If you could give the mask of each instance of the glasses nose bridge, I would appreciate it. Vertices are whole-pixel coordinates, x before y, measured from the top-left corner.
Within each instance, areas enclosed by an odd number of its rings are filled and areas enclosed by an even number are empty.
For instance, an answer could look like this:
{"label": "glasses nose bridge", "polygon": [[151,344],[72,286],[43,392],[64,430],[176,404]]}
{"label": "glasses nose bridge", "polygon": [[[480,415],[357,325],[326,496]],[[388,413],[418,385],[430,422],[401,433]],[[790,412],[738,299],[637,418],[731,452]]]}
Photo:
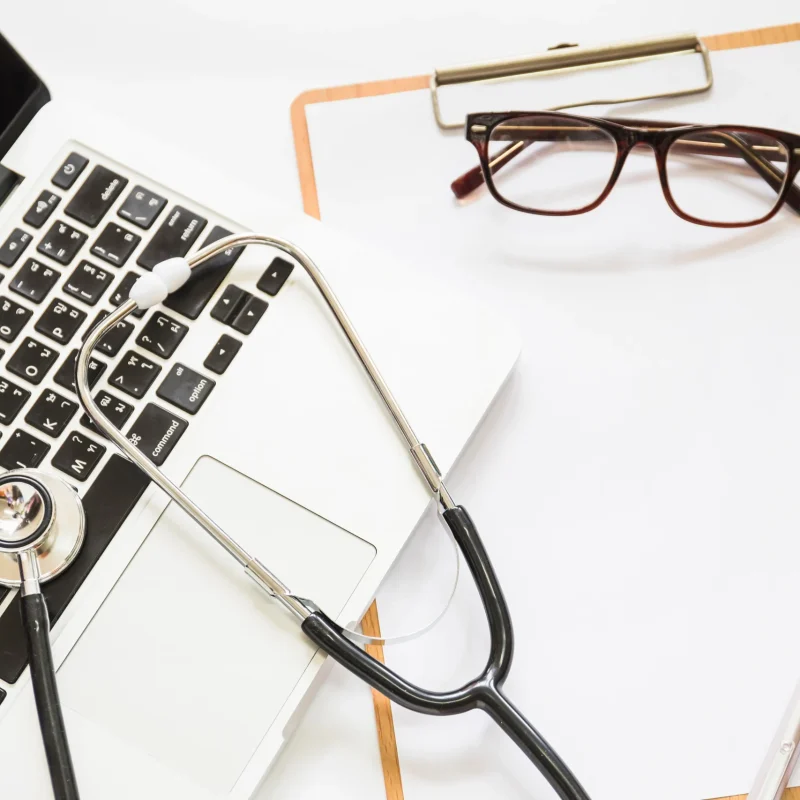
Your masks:
{"label": "glasses nose bridge", "polygon": [[637,146],[644,146],[649,148],[653,151],[654,155],[657,154],[662,137],[662,131],[658,129],[644,128],[632,128],[627,131],[627,139],[628,149],[632,149]]}

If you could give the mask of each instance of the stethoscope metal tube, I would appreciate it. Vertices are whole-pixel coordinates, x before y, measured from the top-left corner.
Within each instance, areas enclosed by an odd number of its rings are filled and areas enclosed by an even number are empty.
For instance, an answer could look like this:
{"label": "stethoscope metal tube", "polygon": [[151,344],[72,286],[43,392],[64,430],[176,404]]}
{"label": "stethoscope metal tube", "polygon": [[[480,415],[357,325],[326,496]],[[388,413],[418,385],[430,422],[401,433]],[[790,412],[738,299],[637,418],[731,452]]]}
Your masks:
{"label": "stethoscope metal tube", "polygon": [[88,335],[77,357],[76,383],[81,402],[97,427],[163,491],[242,565],[253,580],[301,620],[302,630],[322,649],[363,681],[407,708],[427,714],[452,715],[479,708],[489,714],[541,772],[562,800],[589,800],[588,795],[560,757],[500,691],[511,665],[513,650],[513,631],[510,615],[497,578],[480,537],[466,510],[455,504],[427,447],[419,440],[343,308],[317,266],[301,249],[280,238],[248,233],[229,236],[203,248],[185,260],[192,270],[229,248],[258,244],[274,247],[286,253],[304,268],[331,310],[401,434],[416,465],[437,501],[442,519],[449,528],[465,558],[482,599],[491,634],[490,656],[482,673],[472,681],[451,692],[430,692],[409,682],[354,644],[348,632],[325,615],[312,601],[295,596],[277,576],[226,533],[109,422],[92,397],[88,379],[88,366],[92,351],[103,336],[139,306],[131,299],[102,320]]}

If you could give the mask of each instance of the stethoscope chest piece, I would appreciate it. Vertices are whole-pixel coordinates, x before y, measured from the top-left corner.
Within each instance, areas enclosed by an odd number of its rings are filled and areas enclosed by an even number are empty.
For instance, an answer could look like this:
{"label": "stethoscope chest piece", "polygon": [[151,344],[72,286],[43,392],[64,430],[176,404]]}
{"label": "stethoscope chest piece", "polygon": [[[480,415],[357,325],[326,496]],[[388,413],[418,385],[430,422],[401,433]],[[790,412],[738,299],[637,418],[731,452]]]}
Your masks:
{"label": "stethoscope chest piece", "polygon": [[54,476],[30,469],[22,469],[0,475],[0,584],[15,587],[21,585],[19,554],[27,551],[35,556],[38,567],[39,580],[43,582],[55,577],[68,567],[79,553],[85,534],[85,516],[79,496],[67,483]]}

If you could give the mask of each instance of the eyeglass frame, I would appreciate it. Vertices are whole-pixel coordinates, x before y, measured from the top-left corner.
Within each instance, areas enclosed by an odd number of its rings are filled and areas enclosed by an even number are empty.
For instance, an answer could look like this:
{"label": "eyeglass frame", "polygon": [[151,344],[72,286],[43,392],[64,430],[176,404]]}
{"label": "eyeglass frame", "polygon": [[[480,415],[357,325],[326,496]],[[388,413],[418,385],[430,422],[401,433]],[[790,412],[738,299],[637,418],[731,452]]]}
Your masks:
{"label": "eyeglass frame", "polygon": [[[732,228],[750,227],[768,221],[787,203],[800,215],[800,188],[794,185],[800,166],[800,135],[774,129],[741,125],[704,125],[616,118],[595,118],[554,111],[483,112],[468,114],[466,120],[466,139],[477,149],[480,164],[456,179],[450,186],[457,198],[463,199],[484,183],[495,200],[505,206],[524,213],[548,216],[570,216],[594,210],[606,199],[616,183],[629,153],[638,145],[649,146],[654,152],[662,191],[671,210],[684,220],[709,227]],[[587,124],[603,130],[616,143],[616,161],[606,186],[593,202],[577,209],[557,210],[528,208],[504,197],[496,187],[493,175],[525,146],[500,161],[506,150],[490,159],[489,146],[492,132],[503,123],[532,116],[553,117]],[[782,178],[765,171],[772,167],[772,162],[753,152],[754,163],[742,156],[778,193],[774,206],[759,219],[737,222],[717,222],[696,217],[683,211],[675,201],[669,186],[667,171],[667,155],[671,145],[688,134],[703,134],[726,131],[768,137],[783,145],[786,151],[786,172]],[[779,179],[782,183],[779,192],[776,186]]]}

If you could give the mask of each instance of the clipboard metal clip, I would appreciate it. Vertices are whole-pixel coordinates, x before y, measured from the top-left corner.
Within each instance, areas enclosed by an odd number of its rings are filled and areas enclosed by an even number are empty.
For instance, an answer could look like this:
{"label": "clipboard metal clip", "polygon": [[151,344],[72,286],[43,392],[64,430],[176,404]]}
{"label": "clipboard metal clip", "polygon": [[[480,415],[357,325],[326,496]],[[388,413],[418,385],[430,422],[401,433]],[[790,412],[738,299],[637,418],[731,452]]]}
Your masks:
{"label": "clipboard metal clip", "polygon": [[448,122],[442,116],[438,90],[443,86],[521,78],[539,74],[548,74],[629,63],[667,56],[695,53],[700,55],[705,75],[702,83],[691,88],[628,97],[591,99],[552,107],[546,110],[557,110],[588,105],[608,105],[647,100],[679,97],[697,94],[710,90],[713,84],[713,73],[708,48],[697,35],[685,34],[671,37],[589,47],[568,43],[556,45],[546,52],[532,56],[434,70],[430,84],[434,116],[439,127],[442,131],[464,129],[464,122]]}

